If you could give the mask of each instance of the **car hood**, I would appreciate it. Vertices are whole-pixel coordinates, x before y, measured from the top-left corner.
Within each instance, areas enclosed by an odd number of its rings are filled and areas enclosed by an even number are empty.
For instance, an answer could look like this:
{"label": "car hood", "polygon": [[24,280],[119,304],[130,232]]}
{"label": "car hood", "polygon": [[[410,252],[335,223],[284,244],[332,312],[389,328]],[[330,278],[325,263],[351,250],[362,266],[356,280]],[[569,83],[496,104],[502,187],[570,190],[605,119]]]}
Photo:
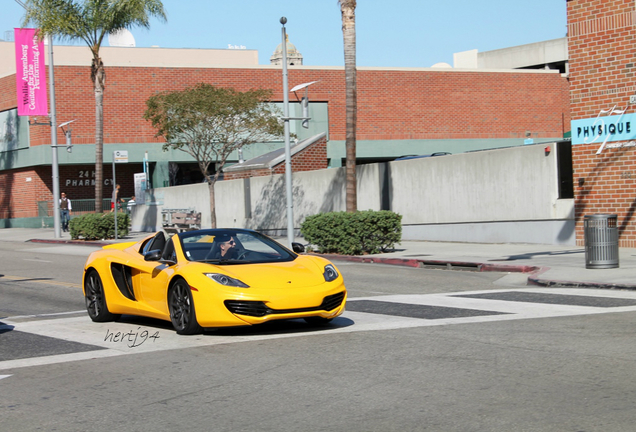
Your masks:
{"label": "car hood", "polygon": [[326,283],[323,274],[325,265],[330,263],[319,257],[300,255],[295,260],[287,262],[250,264],[224,265],[220,266],[208,264],[200,264],[204,273],[221,273],[240,280],[253,288],[276,289],[292,289],[312,287]]}

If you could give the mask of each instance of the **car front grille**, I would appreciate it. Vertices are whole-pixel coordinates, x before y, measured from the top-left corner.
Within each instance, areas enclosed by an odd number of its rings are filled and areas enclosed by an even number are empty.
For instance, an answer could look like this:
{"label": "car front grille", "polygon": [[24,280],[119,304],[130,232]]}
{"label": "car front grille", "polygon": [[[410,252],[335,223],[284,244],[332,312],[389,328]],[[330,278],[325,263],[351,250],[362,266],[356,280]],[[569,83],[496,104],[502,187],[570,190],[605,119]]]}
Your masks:
{"label": "car front grille", "polygon": [[226,307],[231,313],[241,315],[257,317],[261,317],[272,313],[272,310],[268,307],[262,302],[258,301],[239,301],[227,300],[224,302]]}
{"label": "car front grille", "polygon": [[341,305],[343,301],[345,296],[345,292],[341,292],[339,293],[325,297],[320,307],[320,309],[327,311],[333,310]]}
{"label": "car front grille", "polygon": [[341,305],[345,297],[345,292],[341,292],[336,294],[325,297],[320,306],[315,307],[277,310],[269,308],[263,301],[258,301],[226,300],[224,303],[227,309],[233,314],[257,317],[261,317],[272,314],[284,314],[304,312],[319,311],[323,310],[328,311],[335,309]]}

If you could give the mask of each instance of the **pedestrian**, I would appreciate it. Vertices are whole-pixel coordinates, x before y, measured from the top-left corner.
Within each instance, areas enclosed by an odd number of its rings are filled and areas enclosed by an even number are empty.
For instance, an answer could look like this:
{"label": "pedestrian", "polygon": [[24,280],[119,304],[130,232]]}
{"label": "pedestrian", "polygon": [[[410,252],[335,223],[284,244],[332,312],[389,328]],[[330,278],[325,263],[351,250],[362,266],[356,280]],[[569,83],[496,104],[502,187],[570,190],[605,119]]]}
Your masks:
{"label": "pedestrian", "polygon": [[120,186],[119,184],[116,184],[116,186],[112,193],[111,200],[111,211],[112,213],[115,209],[115,205],[116,205],[122,202],[118,195],[119,194]]}
{"label": "pedestrian", "polygon": [[68,226],[70,219],[70,212],[72,208],[71,202],[63,191],[59,200],[59,204],[60,214],[61,220],[62,230],[66,232],[68,231]]}
{"label": "pedestrian", "polygon": [[133,197],[127,202],[127,207],[128,213],[131,213],[132,210],[135,205],[136,205],[135,196],[131,196]]}

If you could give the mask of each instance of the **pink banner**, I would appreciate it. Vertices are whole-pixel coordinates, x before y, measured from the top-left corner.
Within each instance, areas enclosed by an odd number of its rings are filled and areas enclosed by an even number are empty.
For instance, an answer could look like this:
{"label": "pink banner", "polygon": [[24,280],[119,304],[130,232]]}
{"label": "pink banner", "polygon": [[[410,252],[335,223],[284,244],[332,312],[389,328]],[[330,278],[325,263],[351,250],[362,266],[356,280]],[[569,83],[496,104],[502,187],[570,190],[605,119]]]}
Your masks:
{"label": "pink banner", "polygon": [[16,69],[16,82],[18,115],[23,116],[43,116],[48,115],[44,53],[44,45],[42,41],[38,41],[37,36],[38,29],[21,29],[15,28],[15,35]]}

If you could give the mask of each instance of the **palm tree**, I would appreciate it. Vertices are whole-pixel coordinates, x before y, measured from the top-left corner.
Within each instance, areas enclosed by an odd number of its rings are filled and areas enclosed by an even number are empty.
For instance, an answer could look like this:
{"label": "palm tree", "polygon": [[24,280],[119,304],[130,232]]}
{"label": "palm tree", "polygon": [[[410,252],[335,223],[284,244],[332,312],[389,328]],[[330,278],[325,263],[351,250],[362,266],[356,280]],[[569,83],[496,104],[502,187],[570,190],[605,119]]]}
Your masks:
{"label": "palm tree", "polygon": [[166,17],[161,0],[25,0],[26,12],[23,25],[33,24],[41,29],[41,36],[51,35],[67,41],[85,41],[92,53],[91,78],[93,82],[95,97],[95,211],[102,213],[103,185],[103,98],[105,86],[105,70],[99,51],[105,36],[122,29],[129,29],[136,26],[149,28],[151,17],[156,17],[165,21]]}
{"label": "palm tree", "polygon": [[357,103],[356,64],[356,45],[355,16],[356,0],[339,0],[342,18],[342,25],[344,46],[345,68],[346,96],[346,212],[354,212],[357,210],[356,158]]}

